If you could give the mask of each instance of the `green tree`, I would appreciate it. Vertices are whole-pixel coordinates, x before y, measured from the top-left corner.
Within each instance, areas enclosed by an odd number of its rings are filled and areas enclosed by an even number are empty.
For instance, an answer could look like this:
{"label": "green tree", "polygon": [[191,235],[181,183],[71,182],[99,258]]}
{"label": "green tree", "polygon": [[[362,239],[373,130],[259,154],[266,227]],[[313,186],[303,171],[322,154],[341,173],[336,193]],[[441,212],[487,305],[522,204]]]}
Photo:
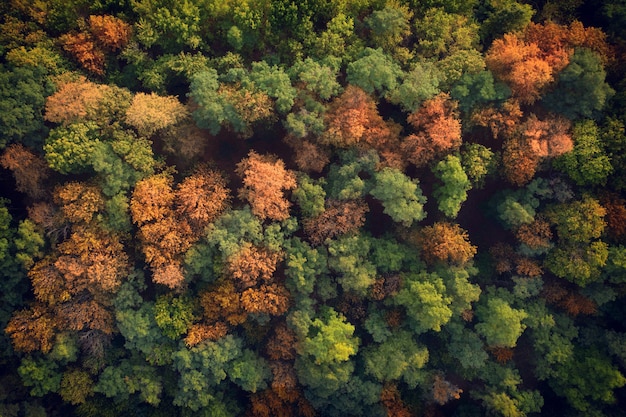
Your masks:
{"label": "green tree", "polygon": [[353,291],[363,296],[373,283],[376,277],[376,267],[368,260],[370,249],[370,241],[361,235],[355,236],[345,236],[338,239],[330,241],[328,248],[328,265],[330,269],[340,274],[337,279],[338,283],[347,291]]}
{"label": "green tree", "polygon": [[162,331],[164,335],[174,340],[178,339],[181,335],[185,334],[194,321],[193,306],[190,299],[184,297],[175,297],[171,295],[164,295],[157,298],[154,306],[155,320],[157,324]]}
{"label": "green tree", "polygon": [[453,155],[448,155],[446,158],[437,163],[433,170],[435,175],[442,183],[442,184],[435,187],[434,196],[438,203],[438,209],[447,216],[451,218],[455,218],[459,211],[463,202],[467,199],[467,191],[471,189],[471,183],[461,164],[460,157]]}
{"label": "green tree", "polygon": [[29,357],[22,358],[22,361],[17,370],[21,378],[24,385],[31,388],[30,393],[33,396],[43,396],[50,392],[57,392],[60,387],[62,376],[58,369],[58,365],[53,361],[43,357]]}
{"label": "green tree", "polygon": [[572,407],[582,412],[596,410],[599,404],[612,404],[617,402],[613,391],[626,385],[626,379],[623,375],[611,362],[608,358],[595,349],[586,349],[578,348],[567,361],[557,366],[555,377],[549,381],[550,385],[558,395],[565,397]]}
{"label": "green tree", "polygon": [[482,188],[487,178],[496,174],[498,166],[498,160],[495,153],[489,148],[477,143],[473,143],[469,144],[464,144],[464,145],[461,151],[461,163],[463,168],[474,187],[478,188]]}
{"label": "green tree", "polygon": [[358,350],[359,340],[354,334],[355,326],[348,322],[344,316],[329,307],[325,307],[318,316],[311,321],[307,335],[299,335],[300,339],[297,349],[301,356],[309,356],[318,365],[323,365],[346,362],[352,356],[356,354]]}
{"label": "green tree", "polygon": [[439,85],[441,78],[439,71],[434,64],[427,62],[417,62],[412,65],[412,69],[403,75],[402,82],[397,85],[397,87],[389,92],[386,97],[390,102],[400,105],[403,110],[410,113],[417,111],[421,103],[436,96],[440,92]]}
{"label": "green tree", "polygon": [[404,73],[396,62],[379,48],[378,49],[366,48],[358,59],[348,64],[346,72],[348,82],[361,88],[367,93],[372,94],[375,92],[383,96],[389,92],[395,90]]}
{"label": "green tree", "polygon": [[475,326],[476,331],[485,338],[486,342],[489,346],[504,347],[515,347],[518,339],[527,327],[521,321],[529,316],[524,310],[512,308],[506,300],[493,295],[487,297],[484,304],[479,304],[476,311],[479,321]]}
{"label": "green tree", "polygon": [[502,1],[496,0],[486,0],[479,10],[479,20],[481,20],[480,30],[480,34],[484,44],[490,44],[495,39],[500,37],[504,34],[519,31],[526,27],[535,13],[535,11],[530,4],[525,4],[512,0],[506,0]]}
{"label": "green tree", "polygon": [[370,375],[380,382],[386,382],[403,380],[413,390],[418,384],[423,383],[426,378],[426,372],[422,370],[425,366],[429,359],[429,353],[426,347],[417,343],[412,333],[404,330],[393,332],[383,343],[365,348],[363,355],[366,374]]}
{"label": "green tree", "polygon": [[439,59],[456,52],[460,50],[468,50],[473,49],[478,45],[479,41],[478,34],[479,26],[473,21],[465,15],[447,12],[444,8],[438,7],[434,7],[427,10],[420,18],[415,21],[416,34],[418,38],[417,45],[418,52],[423,56],[427,58],[435,58]]}
{"label": "green tree", "polygon": [[400,170],[386,167],[374,174],[374,185],[370,191],[371,195],[383,203],[384,213],[389,215],[394,221],[402,224],[403,226],[410,227],[414,221],[421,221],[427,216],[423,209],[426,202],[426,198],[421,191],[418,180],[412,179],[404,174]]}
{"label": "green tree", "polygon": [[581,48],[576,49],[569,62],[568,66],[559,73],[558,81],[554,90],[544,96],[543,101],[546,107],[571,119],[597,118],[607,102],[615,92],[605,80],[606,74],[600,57],[589,49]]}
{"label": "green tree", "polygon": [[310,58],[307,58],[303,61],[298,62],[289,70],[297,82],[303,83],[304,90],[313,94],[323,100],[328,100],[340,93],[341,87],[337,79],[337,72],[334,68],[316,61]]}
{"label": "green tree", "polygon": [[365,18],[364,22],[371,31],[371,38],[375,47],[382,48],[383,51],[392,55],[401,62],[405,62],[411,58],[411,53],[407,48],[401,46],[405,38],[411,34],[410,20],[413,14],[408,7],[394,4],[393,5],[387,4],[383,9],[374,11],[371,15]]}
{"label": "green tree", "polygon": [[484,70],[476,73],[467,73],[463,74],[453,87],[450,93],[452,98],[459,102],[459,109],[467,115],[471,114],[472,110],[476,110],[482,106],[495,102],[500,103],[507,99],[511,94],[510,90],[505,84],[495,81],[492,73],[488,70]]}
{"label": "green tree", "polygon": [[39,68],[33,69],[25,67],[10,68],[0,65],[0,149],[4,148],[11,141],[21,141],[30,145],[40,144],[47,131],[43,118],[43,113],[45,101],[45,97],[53,92],[52,84],[47,80],[45,72]]}
{"label": "green tree", "polygon": [[566,174],[577,184],[583,186],[604,185],[613,169],[600,138],[598,127],[592,120],[583,120],[575,124],[573,130],[574,149],[570,152],[560,156],[554,160],[553,164],[556,169]]}
{"label": "green tree", "polygon": [[85,123],[76,123],[66,127],[60,127],[53,129],[47,139],[44,148],[46,160],[51,168],[63,174],[84,172],[91,165],[93,157],[99,143],[97,126],[91,122]]}
{"label": "green tree", "polygon": [[600,241],[595,241],[588,244],[568,244],[560,245],[552,249],[548,254],[544,263],[548,270],[557,276],[583,287],[600,279],[602,269],[606,264],[609,252],[607,243]]}
{"label": "green tree", "polygon": [[324,179],[318,180],[314,180],[305,174],[299,174],[297,183],[298,184],[296,189],[292,191],[292,199],[295,200],[300,207],[303,217],[310,218],[317,216],[324,212],[325,199],[326,193],[323,187],[325,183]]}
{"label": "green tree", "polygon": [[128,401],[131,395],[138,394],[140,400],[156,407],[160,405],[163,389],[163,379],[157,368],[147,365],[143,361],[135,359],[123,359],[119,363],[105,367],[101,373],[97,382],[94,387],[94,392],[102,394],[108,398],[112,398],[118,401]]}
{"label": "green tree", "polygon": [[411,328],[418,334],[433,330],[437,332],[441,331],[443,325],[449,322],[453,313],[451,308],[452,298],[447,292],[443,279],[435,273],[419,272],[421,273],[405,274],[403,277],[403,285],[391,302],[395,305],[403,306],[406,310],[407,315]]}
{"label": "green tree", "polygon": [[558,236],[561,241],[577,243],[584,243],[601,237],[606,226],[605,216],[607,211],[596,199],[586,194],[582,199],[553,206],[547,211],[548,218],[555,225]]}
{"label": "green tree", "polygon": [[173,353],[172,358],[173,367],[179,373],[178,384],[173,401],[174,405],[188,408],[194,411],[220,403],[221,399],[217,386],[228,377],[227,371],[232,361],[242,356],[242,341],[230,334],[214,342],[206,341],[190,349],[184,348]]}

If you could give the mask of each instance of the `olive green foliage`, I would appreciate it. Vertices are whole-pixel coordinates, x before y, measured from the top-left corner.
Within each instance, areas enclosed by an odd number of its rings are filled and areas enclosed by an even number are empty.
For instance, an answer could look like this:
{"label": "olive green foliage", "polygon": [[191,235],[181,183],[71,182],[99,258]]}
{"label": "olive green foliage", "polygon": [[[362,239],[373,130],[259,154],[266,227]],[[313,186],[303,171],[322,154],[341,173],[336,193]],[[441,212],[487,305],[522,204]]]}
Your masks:
{"label": "olive green foliage", "polygon": [[471,188],[471,183],[461,164],[460,158],[454,155],[448,155],[446,158],[437,163],[433,170],[436,177],[441,181],[441,185],[437,186],[433,194],[438,203],[438,208],[442,213],[451,218],[455,218],[461,208],[462,203],[467,199],[467,193]]}
{"label": "olive green foliage", "polygon": [[381,201],[384,207],[384,213],[388,214],[393,220],[407,227],[411,226],[413,222],[423,220],[426,216],[423,207],[426,202],[426,198],[422,193],[418,181],[408,177],[400,171],[389,168],[386,168],[374,174],[374,185],[370,192],[372,196]]}

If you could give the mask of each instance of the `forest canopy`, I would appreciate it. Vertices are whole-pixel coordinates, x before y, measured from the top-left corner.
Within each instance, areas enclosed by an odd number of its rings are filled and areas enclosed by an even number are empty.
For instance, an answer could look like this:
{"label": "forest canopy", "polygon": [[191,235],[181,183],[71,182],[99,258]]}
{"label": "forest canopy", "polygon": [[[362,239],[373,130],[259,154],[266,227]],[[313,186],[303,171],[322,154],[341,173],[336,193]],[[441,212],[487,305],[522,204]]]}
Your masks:
{"label": "forest canopy", "polygon": [[626,399],[626,7],[621,1],[429,0],[265,0],[259,1],[175,0],[7,0],[0,9],[0,416],[221,416],[522,417],[526,416],[609,417],[624,415]]}

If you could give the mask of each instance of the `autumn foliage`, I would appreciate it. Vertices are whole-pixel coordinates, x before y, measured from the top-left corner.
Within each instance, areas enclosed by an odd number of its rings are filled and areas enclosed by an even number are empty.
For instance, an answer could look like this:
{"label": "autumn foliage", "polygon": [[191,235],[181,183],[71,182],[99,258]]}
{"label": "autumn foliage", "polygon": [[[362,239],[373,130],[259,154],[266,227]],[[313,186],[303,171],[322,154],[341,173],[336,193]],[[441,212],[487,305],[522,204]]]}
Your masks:
{"label": "autumn foliage", "polygon": [[476,253],[477,247],[470,243],[468,233],[457,224],[445,222],[437,222],[431,226],[427,226],[422,229],[417,236],[417,242],[421,250],[421,255],[427,263],[432,264],[439,262],[448,262],[454,264],[462,265],[471,260]]}
{"label": "autumn foliage", "polygon": [[574,317],[581,315],[592,315],[596,313],[598,306],[594,301],[583,295],[576,289],[570,289],[565,283],[553,281],[545,283],[542,291],[542,295],[546,300],[548,302],[556,305],[565,310],[570,315]]}
{"label": "autumn foliage", "polygon": [[107,15],[100,16],[96,15],[91,15],[89,18],[89,29],[96,41],[106,49],[112,52],[121,49],[128,44],[132,34],[132,27],[120,19],[113,16]]}
{"label": "autumn foliage", "polygon": [[313,244],[318,245],[322,243],[327,239],[332,238],[357,231],[365,222],[365,215],[369,210],[368,206],[361,200],[327,200],[325,211],[319,215],[313,218],[305,220],[304,225],[305,232]]}
{"label": "autumn foliage", "polygon": [[177,189],[173,189],[171,177],[163,174],[149,177],[137,183],[131,199],[130,208],[133,221],[139,228],[139,235],[147,262],[153,269],[153,281],[172,288],[180,288],[184,281],[184,271],[182,265],[182,256],[200,236],[205,226],[217,218],[220,213],[228,207],[229,195],[223,178],[215,172],[205,169],[201,169],[181,183]]}
{"label": "autumn foliage", "polygon": [[283,161],[272,155],[260,155],[252,150],[246,158],[237,164],[236,173],[243,179],[243,187],[239,189],[239,197],[249,202],[253,213],[260,218],[281,221],[290,217],[289,208],[291,204],[285,197],[284,192],[296,188],[297,184],[295,174],[291,171],[286,169]]}
{"label": "autumn foliage", "polygon": [[416,132],[403,139],[401,146],[402,152],[409,162],[419,167],[426,165],[436,157],[444,155],[458,149],[461,145],[461,125],[457,108],[457,103],[451,100],[448,94],[442,93],[423,103],[421,107],[407,117],[407,121]]}
{"label": "autumn foliage", "polygon": [[17,190],[26,194],[35,199],[41,198],[46,194],[43,184],[44,180],[49,176],[51,171],[44,159],[37,155],[27,148],[20,144],[10,144],[0,157],[0,165],[6,169],[11,170],[15,179]]}

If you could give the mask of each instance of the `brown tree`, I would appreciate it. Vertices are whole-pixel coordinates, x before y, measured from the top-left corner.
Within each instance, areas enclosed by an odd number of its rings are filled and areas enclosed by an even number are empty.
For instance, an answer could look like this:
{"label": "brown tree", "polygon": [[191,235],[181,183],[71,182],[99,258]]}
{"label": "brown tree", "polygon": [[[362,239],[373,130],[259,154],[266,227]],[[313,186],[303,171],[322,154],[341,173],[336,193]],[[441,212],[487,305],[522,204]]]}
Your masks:
{"label": "brown tree", "polygon": [[536,43],[528,43],[515,34],[506,34],[500,39],[496,39],[492,44],[485,57],[486,64],[496,77],[505,82],[511,88],[513,96],[523,103],[532,104],[538,99],[546,86],[553,81],[554,72],[548,61],[543,58],[541,50]]}
{"label": "brown tree", "polygon": [[46,99],[44,119],[48,121],[55,123],[69,124],[86,117],[91,109],[95,108],[103,96],[103,89],[99,85],[86,80],[84,77],[81,77],[74,81],[63,82],[58,87],[57,91]]}
{"label": "brown tree", "polygon": [[245,244],[239,251],[227,259],[226,268],[226,272],[230,278],[234,279],[239,289],[245,289],[258,285],[260,279],[267,283],[272,279],[278,265],[283,257],[283,253],[271,251],[266,248]]}
{"label": "brown tree", "polygon": [[511,184],[518,186],[522,186],[531,181],[535,174],[540,160],[540,156],[531,149],[528,145],[525,139],[521,134],[517,134],[507,140],[504,145],[502,155],[503,171],[506,178]]}
{"label": "brown tree", "polygon": [[249,202],[253,213],[263,220],[268,219],[279,221],[289,218],[289,208],[291,204],[285,197],[284,192],[293,189],[297,186],[295,173],[286,169],[283,161],[272,155],[260,155],[251,150],[247,157],[237,164],[236,173],[243,179],[243,187],[239,189],[239,197]]}
{"label": "brown tree", "polygon": [[320,245],[327,239],[357,231],[365,222],[365,214],[370,210],[363,200],[327,200],[325,211],[316,217],[304,220],[304,230],[311,242],[315,245]]}
{"label": "brown tree", "polygon": [[322,143],[342,148],[348,148],[363,142],[373,143],[377,142],[377,136],[381,134],[385,124],[382,118],[378,113],[374,100],[364,91],[358,87],[349,85],[340,96],[334,99],[325,115],[326,130],[320,139]]}
{"label": "brown tree", "polygon": [[263,284],[257,288],[249,288],[241,294],[241,304],[245,311],[249,313],[262,314],[267,314],[275,316],[283,315],[288,310],[290,302],[289,293],[287,289],[283,286],[275,283]]}
{"label": "brown tree", "polygon": [[228,325],[223,322],[218,321],[213,324],[199,323],[193,324],[189,330],[185,338],[185,342],[188,347],[192,347],[200,343],[205,340],[218,340],[226,335],[228,331]]}
{"label": "brown tree", "polygon": [[471,260],[476,253],[477,247],[470,243],[468,233],[457,224],[445,222],[437,222],[431,226],[423,227],[417,236],[417,242],[421,250],[421,254],[426,263],[433,264],[440,262],[445,262],[460,265],[465,264]]}
{"label": "brown tree", "polygon": [[104,75],[105,54],[95,41],[89,33],[82,33],[70,34],[66,34],[59,37],[64,49],[77,60],[80,65],[86,70],[96,75]]}
{"label": "brown tree", "polygon": [[89,30],[93,35],[96,41],[106,49],[112,52],[119,50],[126,46],[130,40],[132,33],[132,27],[120,19],[113,16],[107,15],[100,16],[96,15],[91,15],[89,18]]}
{"label": "brown tree", "polygon": [[96,186],[78,182],[70,182],[56,187],[54,191],[54,201],[60,206],[60,210],[65,219],[72,223],[78,224],[82,223],[86,224],[91,222],[96,214],[104,209],[105,200],[99,188]]}
{"label": "brown tree", "polygon": [[53,340],[56,332],[58,321],[51,312],[44,304],[36,303],[31,308],[15,312],[6,326],[5,331],[11,338],[14,349],[17,351],[28,353],[36,351],[40,351],[47,354],[51,349],[53,345]]}
{"label": "brown tree", "polygon": [[11,144],[6,148],[4,152],[0,157],[0,165],[6,169],[11,170],[16,182],[16,189],[34,199],[40,199],[47,193],[42,182],[51,175],[51,171],[44,159],[37,155],[27,148],[20,144]]}
{"label": "brown tree", "polygon": [[178,186],[175,192],[176,206],[176,212],[179,217],[187,219],[196,233],[202,233],[205,227],[210,223],[217,219],[220,214],[228,208],[230,201],[230,191],[227,187],[226,181],[222,175],[216,171],[205,168],[200,168],[193,174],[187,177]]}
{"label": "brown tree", "polygon": [[208,323],[212,323],[220,321],[224,321],[230,325],[235,325],[242,324],[247,319],[247,313],[243,308],[241,304],[241,296],[236,290],[232,281],[228,280],[222,280],[200,294],[200,304],[204,312],[203,316]]}
{"label": "brown tree", "polygon": [[432,387],[432,392],[431,392],[433,400],[439,405],[443,405],[453,399],[460,399],[460,394],[464,391],[448,381],[440,374],[436,374],[433,378]]}
{"label": "brown tree", "polygon": [[514,232],[519,242],[526,245],[531,249],[535,250],[540,249],[546,249],[550,247],[550,244],[553,237],[549,222],[541,216],[537,216],[532,223],[522,225]]}
{"label": "brown tree", "polygon": [[290,329],[285,322],[281,322],[273,328],[273,332],[266,344],[266,352],[269,358],[276,361],[279,360],[287,361],[296,359],[296,353],[295,348],[297,341],[296,333]]}
{"label": "brown tree", "polygon": [[606,210],[606,216],[605,218],[607,223],[608,231],[611,237],[617,240],[620,240],[626,237],[626,200],[622,198],[616,193],[608,193],[601,197],[601,204]]}
{"label": "brown tree", "polygon": [[408,116],[407,121],[415,129],[416,133],[410,135],[401,142],[401,151],[410,162],[418,167],[426,165],[437,156],[441,156],[458,149],[462,143],[461,134],[461,125],[457,108],[457,103],[451,100],[449,94],[442,93],[424,102],[418,110]]}
{"label": "brown tree", "polygon": [[522,118],[523,114],[521,110],[519,101],[515,99],[509,99],[499,107],[488,107],[481,109],[472,115],[472,122],[480,126],[487,127],[491,130],[493,137],[496,138],[501,135],[504,137],[510,137],[517,128]]}
{"label": "brown tree", "polygon": [[383,387],[380,396],[381,401],[387,412],[387,417],[412,417],[413,414],[404,403],[401,398],[401,395],[396,385],[392,383],[386,383]]}
{"label": "brown tree", "polygon": [[292,149],[294,156],[294,162],[301,171],[308,172],[321,173],[324,168],[330,161],[330,151],[322,145],[306,139],[300,139],[293,136],[287,136],[284,140],[290,147]]}

